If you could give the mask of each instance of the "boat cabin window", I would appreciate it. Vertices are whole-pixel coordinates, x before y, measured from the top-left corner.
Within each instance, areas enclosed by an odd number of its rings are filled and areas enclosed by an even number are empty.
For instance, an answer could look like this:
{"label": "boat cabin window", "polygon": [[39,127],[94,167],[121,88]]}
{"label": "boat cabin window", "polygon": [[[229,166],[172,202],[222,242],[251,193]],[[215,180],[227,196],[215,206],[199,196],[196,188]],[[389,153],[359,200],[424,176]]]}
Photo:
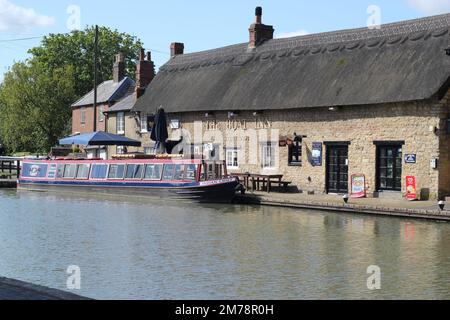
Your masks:
{"label": "boat cabin window", "polygon": [[188,164],[190,165],[186,165],[186,169],[185,178],[187,180],[196,181],[197,177],[197,174],[198,166],[193,164]]}
{"label": "boat cabin window", "polygon": [[64,170],[64,174],[63,178],[66,179],[73,179],[76,177],[77,165],[75,164],[66,164]]}
{"label": "boat cabin window", "polygon": [[182,164],[179,164],[175,166],[175,171],[174,180],[188,180],[195,181],[197,176],[197,170],[198,166],[194,164],[190,164],[186,165]]}
{"label": "boat cabin window", "polygon": [[95,164],[92,166],[91,175],[91,179],[102,180],[106,179],[107,172],[108,166],[104,164]]}
{"label": "boat cabin window", "polygon": [[111,164],[109,167],[108,179],[122,179],[124,178],[125,170],[125,165],[123,164]]}
{"label": "boat cabin window", "polygon": [[131,164],[127,165],[126,179],[129,179],[138,180],[142,179],[142,175],[144,170],[144,165],[134,164]]}
{"label": "boat cabin window", "polygon": [[57,166],[57,178],[63,178],[64,174],[64,171],[65,165],[61,164]]}
{"label": "boat cabin window", "polygon": [[82,180],[87,180],[89,176],[90,166],[91,165],[85,164],[81,164],[77,166],[79,167],[78,168],[76,178]]}
{"label": "boat cabin window", "polygon": [[144,180],[161,180],[163,165],[161,164],[150,164],[146,166],[146,168],[144,178]]}
{"label": "boat cabin window", "polygon": [[166,164],[165,166],[164,164],[163,180],[173,180],[175,171],[175,164]]}

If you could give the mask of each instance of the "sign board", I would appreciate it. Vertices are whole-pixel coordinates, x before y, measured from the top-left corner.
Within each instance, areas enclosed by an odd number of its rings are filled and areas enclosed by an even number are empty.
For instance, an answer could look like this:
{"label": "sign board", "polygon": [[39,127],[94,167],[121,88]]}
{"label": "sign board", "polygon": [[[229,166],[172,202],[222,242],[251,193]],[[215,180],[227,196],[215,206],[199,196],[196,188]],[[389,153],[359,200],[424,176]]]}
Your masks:
{"label": "sign board", "polygon": [[312,150],[311,165],[314,166],[321,166],[322,164],[322,156],[323,146],[321,142],[313,142],[312,145]]}
{"label": "sign board", "polygon": [[365,175],[363,174],[355,174],[351,176],[351,197],[354,198],[364,198],[366,197],[365,180]]}
{"label": "sign board", "polygon": [[406,154],[405,157],[405,163],[408,164],[415,164],[416,162],[416,154]]}
{"label": "sign board", "polygon": [[414,176],[407,176],[406,179],[406,196],[407,200],[412,201],[417,200],[417,193],[416,184],[416,180]]}

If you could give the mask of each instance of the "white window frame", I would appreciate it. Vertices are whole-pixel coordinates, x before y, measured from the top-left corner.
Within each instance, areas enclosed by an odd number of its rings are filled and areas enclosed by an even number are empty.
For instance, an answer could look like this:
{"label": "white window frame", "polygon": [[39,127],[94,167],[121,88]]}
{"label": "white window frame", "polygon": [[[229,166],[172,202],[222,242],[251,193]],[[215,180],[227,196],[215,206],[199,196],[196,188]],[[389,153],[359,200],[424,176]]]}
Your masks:
{"label": "white window frame", "polygon": [[140,117],[140,132],[143,133],[148,133],[148,116],[145,114],[141,114]]}
{"label": "white window frame", "polygon": [[[264,169],[272,169],[276,168],[276,146],[274,142],[266,142],[261,145],[261,167]],[[270,158],[269,163],[265,162]]]}
{"label": "white window frame", "polygon": [[123,112],[118,112],[116,115],[116,130],[117,134],[125,134],[125,113]]}
{"label": "white window frame", "polygon": [[99,115],[98,119],[99,117],[99,122],[104,122],[105,118],[105,116],[103,112],[104,112],[104,106],[102,105],[100,105],[98,111]]}
{"label": "white window frame", "polygon": [[[116,146],[116,154],[119,155],[124,155],[125,153],[125,146]],[[120,152],[118,151],[121,150]]]}
{"label": "white window frame", "polygon": [[86,107],[81,107],[80,110],[80,121],[81,125],[85,125],[86,123]]}
{"label": "white window frame", "polygon": [[[239,149],[237,148],[227,148],[225,152],[225,158],[228,170],[229,169],[239,169]],[[231,158],[229,158],[229,157],[231,153]],[[235,162],[236,159],[236,164]],[[230,164],[231,161],[231,166]]]}

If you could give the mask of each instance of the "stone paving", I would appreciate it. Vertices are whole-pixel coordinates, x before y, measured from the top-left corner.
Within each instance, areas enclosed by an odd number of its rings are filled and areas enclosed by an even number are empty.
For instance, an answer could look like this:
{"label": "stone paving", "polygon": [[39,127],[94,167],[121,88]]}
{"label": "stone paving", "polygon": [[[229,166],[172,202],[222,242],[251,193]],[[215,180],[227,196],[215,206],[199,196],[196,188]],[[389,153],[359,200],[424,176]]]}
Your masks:
{"label": "stone paving", "polygon": [[239,196],[237,200],[238,202],[289,207],[307,208],[316,209],[358,213],[363,213],[396,216],[402,216],[443,220],[450,220],[450,202],[442,211],[439,209],[437,201],[409,201],[401,199],[377,198],[349,199],[347,205],[344,201],[342,196],[334,195],[311,195],[295,193],[285,193],[249,192],[244,196]]}

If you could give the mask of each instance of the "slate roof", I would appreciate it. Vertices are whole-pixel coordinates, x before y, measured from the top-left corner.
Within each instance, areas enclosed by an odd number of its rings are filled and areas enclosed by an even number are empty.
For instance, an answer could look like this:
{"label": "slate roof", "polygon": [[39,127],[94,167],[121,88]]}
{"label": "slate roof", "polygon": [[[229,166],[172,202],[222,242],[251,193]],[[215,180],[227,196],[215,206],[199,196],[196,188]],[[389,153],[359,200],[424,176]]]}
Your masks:
{"label": "slate roof", "polygon": [[[130,87],[135,85],[135,81],[128,77],[126,77],[121,81],[116,83],[112,80],[109,80],[102,83],[97,87],[97,99],[98,103],[107,103],[117,101],[121,99],[128,91]],[[84,106],[93,105],[94,101],[94,90],[92,90],[72,105],[72,107],[79,107]]]}
{"label": "slate roof", "polygon": [[246,43],[200,52],[175,56],[162,67],[143,97],[137,101],[134,110],[139,111],[154,112],[161,105],[168,112],[210,111],[219,110],[257,110],[360,105],[428,99],[448,88],[450,73],[450,56],[446,55],[445,49],[450,46],[450,14],[429,17],[383,25],[378,29],[363,28],[315,34],[291,38],[269,40],[252,51]]}
{"label": "slate roof", "polygon": [[129,87],[128,91],[125,93],[124,97],[114,104],[108,111],[110,113],[125,111],[128,111],[132,109],[136,102],[136,97],[135,88],[136,88],[134,85]]}

